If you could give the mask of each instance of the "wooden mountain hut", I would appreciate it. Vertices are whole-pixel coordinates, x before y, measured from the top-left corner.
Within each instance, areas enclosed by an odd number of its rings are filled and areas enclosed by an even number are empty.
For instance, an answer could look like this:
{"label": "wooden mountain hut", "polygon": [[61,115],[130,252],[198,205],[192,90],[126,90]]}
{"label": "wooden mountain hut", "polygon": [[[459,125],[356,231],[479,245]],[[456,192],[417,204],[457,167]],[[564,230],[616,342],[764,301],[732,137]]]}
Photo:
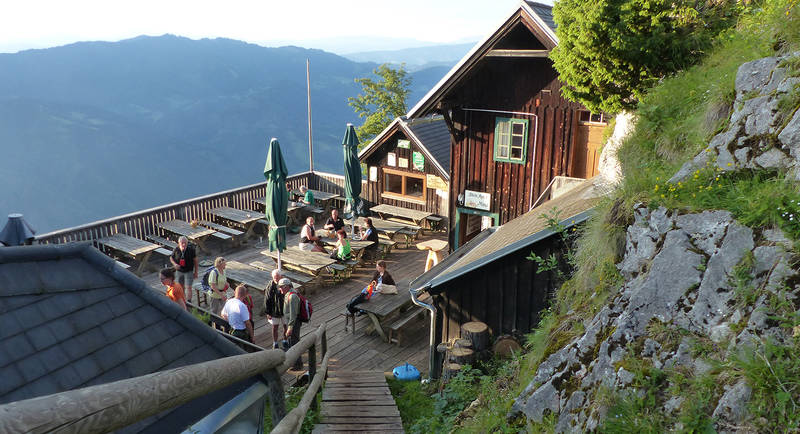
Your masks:
{"label": "wooden mountain hut", "polygon": [[360,161],[367,166],[367,185],[365,200],[375,204],[386,204],[423,211],[446,217],[448,213],[448,202],[450,154],[450,134],[442,116],[431,116],[410,121],[403,117],[398,117],[359,153]]}
{"label": "wooden mountain hut", "polygon": [[551,6],[524,0],[495,32],[474,47],[407,115],[409,121],[439,113],[443,116],[452,137],[449,204],[450,242],[454,249],[463,244],[485,228],[503,224],[529,211],[556,177],[588,178],[595,175],[605,120],[602,115],[594,115],[579,104],[566,100],[561,94],[561,85],[548,54],[558,44]]}

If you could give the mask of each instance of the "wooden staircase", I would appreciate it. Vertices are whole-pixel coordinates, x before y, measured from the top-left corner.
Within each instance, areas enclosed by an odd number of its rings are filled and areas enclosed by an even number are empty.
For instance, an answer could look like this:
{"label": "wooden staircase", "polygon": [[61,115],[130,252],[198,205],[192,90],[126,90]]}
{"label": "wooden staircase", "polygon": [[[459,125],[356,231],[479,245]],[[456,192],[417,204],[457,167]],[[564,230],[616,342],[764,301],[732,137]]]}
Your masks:
{"label": "wooden staircase", "polygon": [[329,370],[323,393],[321,411],[321,423],[314,427],[313,433],[357,432],[404,433],[399,411],[389,389],[384,373],[379,371],[338,371],[333,367]]}

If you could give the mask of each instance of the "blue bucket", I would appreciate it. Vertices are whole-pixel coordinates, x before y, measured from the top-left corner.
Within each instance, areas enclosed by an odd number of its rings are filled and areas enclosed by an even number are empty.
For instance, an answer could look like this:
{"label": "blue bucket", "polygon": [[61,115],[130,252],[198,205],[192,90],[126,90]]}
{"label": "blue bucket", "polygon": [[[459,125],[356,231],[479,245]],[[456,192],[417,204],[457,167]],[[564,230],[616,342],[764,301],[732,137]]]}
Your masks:
{"label": "blue bucket", "polygon": [[407,363],[393,369],[393,374],[396,379],[403,381],[414,381],[420,379],[420,373],[418,369],[414,366]]}

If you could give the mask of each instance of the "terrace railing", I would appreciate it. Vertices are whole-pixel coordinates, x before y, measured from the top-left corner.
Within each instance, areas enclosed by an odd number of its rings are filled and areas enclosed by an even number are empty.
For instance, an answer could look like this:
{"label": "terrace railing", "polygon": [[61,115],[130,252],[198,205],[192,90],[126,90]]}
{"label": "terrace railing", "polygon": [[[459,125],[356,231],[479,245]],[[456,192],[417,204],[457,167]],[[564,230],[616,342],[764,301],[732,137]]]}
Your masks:
{"label": "terrace railing", "polygon": [[[149,235],[159,235],[158,223],[175,219],[190,221],[194,219],[201,220],[214,220],[207,210],[221,206],[227,206],[240,209],[253,209],[255,205],[252,200],[266,196],[266,186],[263,182],[169,204],[128,214],[73,227],[42,234],[35,237],[35,241],[41,244],[57,244],[71,242],[91,241],[118,233],[123,233],[144,240]],[[316,174],[309,172],[298,173],[287,178],[287,184],[293,188],[298,188],[302,185],[316,185]]]}

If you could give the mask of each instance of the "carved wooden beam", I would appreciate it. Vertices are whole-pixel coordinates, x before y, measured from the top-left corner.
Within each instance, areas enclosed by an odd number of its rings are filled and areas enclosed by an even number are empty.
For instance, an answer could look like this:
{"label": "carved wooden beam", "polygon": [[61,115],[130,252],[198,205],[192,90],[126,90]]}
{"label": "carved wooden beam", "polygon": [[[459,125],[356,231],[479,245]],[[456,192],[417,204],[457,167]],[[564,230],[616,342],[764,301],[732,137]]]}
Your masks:
{"label": "carved wooden beam", "polygon": [[541,58],[549,56],[550,50],[539,50],[517,49],[494,49],[487,52],[486,57],[524,57]]}

